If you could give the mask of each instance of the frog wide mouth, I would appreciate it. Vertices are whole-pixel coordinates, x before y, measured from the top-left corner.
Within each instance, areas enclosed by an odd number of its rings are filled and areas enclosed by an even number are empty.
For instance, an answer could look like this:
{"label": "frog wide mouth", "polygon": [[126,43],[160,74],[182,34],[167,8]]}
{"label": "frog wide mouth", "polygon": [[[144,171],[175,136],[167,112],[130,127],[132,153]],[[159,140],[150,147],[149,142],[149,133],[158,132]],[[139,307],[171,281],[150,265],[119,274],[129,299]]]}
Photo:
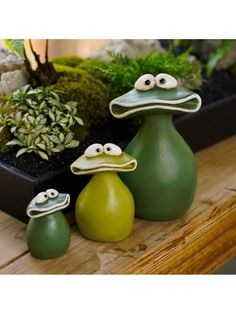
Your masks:
{"label": "frog wide mouth", "polygon": [[124,153],[122,153],[122,158],[119,157],[121,156],[112,156],[112,157],[109,162],[104,160],[104,156],[99,156],[91,158],[86,158],[84,155],[78,158],[70,167],[72,172],[77,175],[89,174],[93,174],[101,172],[126,172],[133,171],[137,168],[137,163],[136,159],[131,159],[129,155]]}
{"label": "frog wide mouth", "polygon": [[155,110],[164,111],[172,111],[176,113],[193,113],[199,110],[201,106],[201,99],[198,94],[189,92],[185,92],[186,90],[182,89],[180,93],[175,93],[175,97],[179,95],[183,97],[176,97],[176,99],[166,99],[158,98],[156,94],[153,92],[148,99],[144,98],[144,92],[138,92],[133,90],[126,94],[111,101],[110,106],[110,111],[112,115],[116,118],[122,118],[130,116],[134,114],[142,112],[144,113],[148,111]]}
{"label": "frog wide mouth", "polygon": [[51,199],[47,201],[47,205],[45,207],[45,203],[40,204],[40,205],[35,203],[35,199],[31,202],[27,209],[27,214],[29,217],[38,218],[52,213],[63,209],[70,205],[70,195],[68,194],[59,194],[58,201],[56,204],[55,201],[57,199]]}

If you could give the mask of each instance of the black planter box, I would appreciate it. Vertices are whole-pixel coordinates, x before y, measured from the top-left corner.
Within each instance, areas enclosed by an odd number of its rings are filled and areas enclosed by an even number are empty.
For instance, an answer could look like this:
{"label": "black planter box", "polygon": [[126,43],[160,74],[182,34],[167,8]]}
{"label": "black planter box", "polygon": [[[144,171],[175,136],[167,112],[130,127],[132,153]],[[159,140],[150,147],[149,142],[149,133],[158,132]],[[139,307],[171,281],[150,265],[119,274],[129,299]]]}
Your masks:
{"label": "black planter box", "polygon": [[175,121],[176,128],[190,146],[194,152],[198,151],[209,146],[226,138],[236,133],[236,94],[222,100],[220,100],[202,107],[197,113],[184,115],[178,118]]}
{"label": "black planter box", "polygon": [[[49,188],[54,188],[62,192],[70,193],[71,197],[71,206],[66,210],[73,210],[76,198],[81,190],[89,180],[89,176],[76,176],[71,173],[68,167],[60,171],[47,173],[48,174],[36,178],[22,172],[1,162],[0,163],[0,209],[21,220],[27,223],[26,209],[29,202],[36,194]],[[219,101],[203,107],[199,112],[179,117],[175,119],[175,124],[177,129],[192,149],[195,152],[236,133],[236,94],[225,100]]]}

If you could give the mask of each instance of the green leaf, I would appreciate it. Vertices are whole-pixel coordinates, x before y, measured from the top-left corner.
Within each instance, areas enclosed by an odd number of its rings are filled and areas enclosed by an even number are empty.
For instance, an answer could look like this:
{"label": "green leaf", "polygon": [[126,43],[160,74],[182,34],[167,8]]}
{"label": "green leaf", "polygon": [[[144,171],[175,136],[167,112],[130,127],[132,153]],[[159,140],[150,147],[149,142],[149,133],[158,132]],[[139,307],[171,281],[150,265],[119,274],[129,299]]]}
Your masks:
{"label": "green leaf", "polygon": [[50,146],[50,141],[48,135],[44,134],[41,134],[41,138],[43,139],[47,146]]}
{"label": "green leaf", "polygon": [[36,145],[40,143],[40,137],[37,137],[34,142],[35,146]]}
{"label": "green leaf", "polygon": [[54,135],[50,135],[49,138],[53,143],[57,144],[61,144],[61,143],[60,139],[56,136]]}
{"label": "green leaf", "polygon": [[63,151],[65,148],[66,147],[62,144],[60,144],[56,146],[56,149],[60,150],[58,151]]}
{"label": "green leaf", "polygon": [[46,145],[43,143],[38,143],[37,145],[40,149],[45,150],[46,150]]}
{"label": "green leaf", "polygon": [[55,99],[51,99],[47,102],[50,104],[54,106],[60,106],[60,102]]}
{"label": "green leaf", "polygon": [[18,93],[22,92],[23,94],[27,94],[27,92],[31,90],[31,86],[28,84],[24,86],[21,88],[22,89],[16,91],[15,93],[17,93],[18,91]]}
{"label": "green leaf", "polygon": [[17,152],[16,157],[18,157],[23,154],[27,152],[27,148],[22,148]]}
{"label": "green leaf", "polygon": [[15,118],[17,125],[21,122],[22,119],[22,115],[20,111],[15,114]]}
{"label": "green leaf", "polygon": [[16,52],[17,54],[23,58],[24,58],[24,39],[5,39],[5,41],[6,45],[11,52]]}
{"label": "green leaf", "polygon": [[72,132],[70,132],[66,135],[64,143],[66,145],[70,143],[72,142],[70,141],[72,141],[74,136]]}
{"label": "green leaf", "polygon": [[54,147],[52,149],[51,147],[51,152],[60,153],[58,152],[62,151]]}
{"label": "green leaf", "polygon": [[25,142],[25,136],[22,132],[21,134],[17,134],[18,139],[19,141],[19,145],[20,145]]}
{"label": "green leaf", "polygon": [[55,121],[55,116],[53,112],[51,111],[49,111],[48,114],[52,121]]}
{"label": "green leaf", "polygon": [[45,118],[41,118],[38,123],[42,125],[45,125],[47,123],[47,119]]}
{"label": "green leaf", "polygon": [[51,91],[51,93],[59,103],[60,100],[58,95],[57,94],[57,93]]}
{"label": "green leaf", "polygon": [[18,128],[18,132],[23,134],[27,134],[28,132],[29,131],[23,128]]}
{"label": "green leaf", "polygon": [[9,145],[20,145],[21,143],[16,139],[14,139],[10,141],[5,145],[11,146]]}
{"label": "green leaf", "polygon": [[73,148],[78,147],[79,143],[80,142],[76,140],[72,140],[69,144],[65,145],[66,148]]}
{"label": "green leaf", "polygon": [[49,127],[44,127],[41,129],[41,133],[45,133],[44,134],[48,133],[49,129]]}
{"label": "green leaf", "polygon": [[44,101],[42,101],[39,106],[40,111],[41,110],[45,108],[46,104],[46,102]]}
{"label": "green leaf", "polygon": [[225,56],[229,51],[234,41],[232,40],[224,40],[223,39],[222,44],[216,51],[211,54],[207,62],[206,66],[207,76],[209,77],[212,73],[219,60]]}
{"label": "green leaf", "polygon": [[72,110],[72,108],[68,105],[66,103],[65,107],[70,113]]}
{"label": "green leaf", "polygon": [[32,144],[33,139],[33,135],[32,134],[28,134],[30,135],[26,136],[26,140],[27,146],[31,146]]}
{"label": "green leaf", "polygon": [[59,134],[59,138],[62,144],[63,141],[64,143],[65,137],[63,133],[61,133]]}
{"label": "green leaf", "polygon": [[41,124],[39,124],[35,126],[35,130],[38,131],[39,131],[45,126]]}
{"label": "green leaf", "polygon": [[35,120],[36,119],[32,116],[28,115],[27,117],[28,121],[32,124],[34,124]]}
{"label": "green leaf", "polygon": [[70,111],[75,108],[77,108],[78,104],[78,103],[74,101],[70,101],[66,103],[65,107]]}
{"label": "green leaf", "polygon": [[62,124],[60,125],[68,123],[68,119],[67,118],[62,118],[59,122],[59,124]]}
{"label": "green leaf", "polygon": [[48,160],[48,158],[47,154],[39,150],[38,149],[37,154],[43,159]]}
{"label": "green leaf", "polygon": [[84,123],[82,119],[76,116],[74,118],[77,122],[78,124],[83,125],[84,125]]}
{"label": "green leaf", "polygon": [[12,132],[10,133],[14,133],[17,128],[17,126],[13,126],[15,127],[11,127],[10,131]]}

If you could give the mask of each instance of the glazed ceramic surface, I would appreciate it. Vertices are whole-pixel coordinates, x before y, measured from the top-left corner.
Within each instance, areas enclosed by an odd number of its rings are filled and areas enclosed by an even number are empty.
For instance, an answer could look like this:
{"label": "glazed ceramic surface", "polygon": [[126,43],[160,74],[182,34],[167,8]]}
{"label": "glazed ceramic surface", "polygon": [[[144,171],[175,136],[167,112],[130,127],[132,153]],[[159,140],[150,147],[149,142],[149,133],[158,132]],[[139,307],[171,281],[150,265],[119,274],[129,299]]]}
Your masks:
{"label": "glazed ceramic surface", "polygon": [[177,86],[177,82],[175,78],[165,73],[160,73],[155,77],[150,74],[140,77],[135,84],[135,89],[113,100],[110,104],[110,110],[113,116],[120,119],[122,118],[139,116],[143,119],[140,129],[135,137],[127,147],[125,151],[137,159],[138,165],[137,170],[129,175],[122,174],[122,178],[134,195],[136,216],[148,220],[173,220],[182,216],[191,206],[195,193],[197,176],[197,172],[195,160],[192,151],[176,130],[173,124],[172,119],[173,114],[184,113],[192,113],[198,111],[201,106],[201,99],[199,95],[188,90]]}
{"label": "glazed ceramic surface", "polygon": [[27,210],[27,214],[30,218],[29,222],[27,226],[26,235],[27,245],[32,255],[33,256],[42,259],[50,259],[58,257],[64,254],[69,247],[70,239],[70,228],[66,219],[61,212],[61,210],[67,207],[70,202],[70,198],[69,194],[62,194],[53,189],[49,189],[45,192],[40,193],[29,203]]}
{"label": "glazed ceramic surface", "polygon": [[92,178],[79,195],[76,204],[76,220],[81,233],[87,238],[95,241],[108,242],[116,242],[128,237],[132,230],[134,218],[134,202],[132,194],[127,187],[118,176],[116,172],[129,172],[135,170],[137,165],[136,160],[127,154],[122,152],[118,146],[109,143],[104,145],[98,144],[94,144],[87,148],[84,154],[75,161],[71,166],[71,170],[74,174],[79,175],[93,174]]}

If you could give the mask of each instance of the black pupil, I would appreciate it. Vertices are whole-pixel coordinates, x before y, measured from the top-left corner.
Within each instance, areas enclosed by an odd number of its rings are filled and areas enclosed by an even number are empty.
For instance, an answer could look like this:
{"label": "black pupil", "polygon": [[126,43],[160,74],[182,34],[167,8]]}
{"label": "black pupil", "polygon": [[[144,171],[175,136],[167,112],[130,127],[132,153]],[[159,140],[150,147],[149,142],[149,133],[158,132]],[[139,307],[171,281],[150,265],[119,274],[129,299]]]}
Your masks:
{"label": "black pupil", "polygon": [[44,194],[44,197],[47,198],[47,194]]}
{"label": "black pupil", "polygon": [[55,195],[54,192],[51,192],[51,195],[54,196]]}
{"label": "black pupil", "polygon": [[100,152],[100,148],[98,148],[97,147],[96,152]]}
{"label": "black pupil", "polygon": [[162,80],[161,78],[159,82],[162,84],[166,84],[164,83],[166,82],[164,78],[162,78]]}
{"label": "black pupil", "polygon": [[151,83],[151,81],[150,80],[146,80],[145,83],[145,85],[150,85]]}
{"label": "black pupil", "polygon": [[107,151],[111,151],[111,148],[109,147],[107,147]]}

